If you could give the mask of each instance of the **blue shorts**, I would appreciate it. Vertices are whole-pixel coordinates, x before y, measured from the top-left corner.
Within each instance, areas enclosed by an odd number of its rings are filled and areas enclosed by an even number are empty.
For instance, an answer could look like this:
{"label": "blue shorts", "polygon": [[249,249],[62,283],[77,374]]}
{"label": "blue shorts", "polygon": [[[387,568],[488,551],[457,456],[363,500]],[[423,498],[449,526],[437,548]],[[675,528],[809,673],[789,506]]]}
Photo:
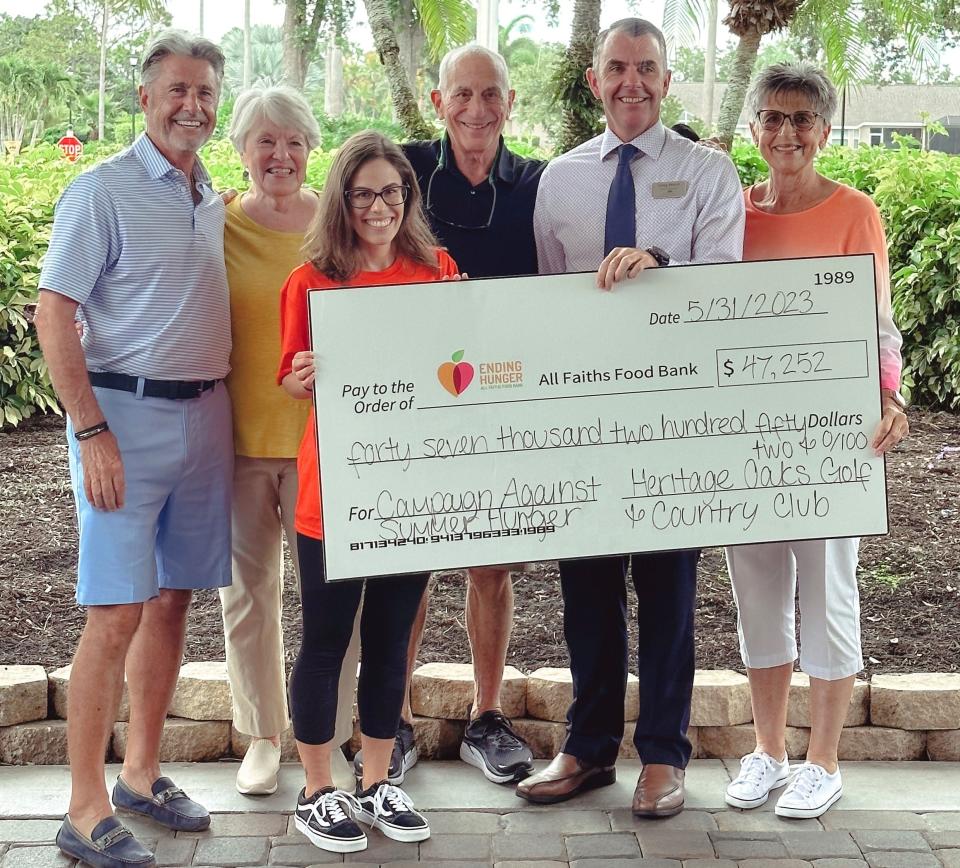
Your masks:
{"label": "blue shorts", "polygon": [[123,508],[110,512],[95,509],[86,499],[83,486],[83,471],[71,423],[67,427],[70,470],[77,508],[79,535],[77,602],[82,605],[137,604],[157,596],[160,588],[177,589],[217,588],[231,584],[231,543],[230,530],[233,452],[231,409],[226,387],[220,384],[195,399],[137,398],[134,393],[94,387],[97,400],[119,445],[124,467],[125,501]]}

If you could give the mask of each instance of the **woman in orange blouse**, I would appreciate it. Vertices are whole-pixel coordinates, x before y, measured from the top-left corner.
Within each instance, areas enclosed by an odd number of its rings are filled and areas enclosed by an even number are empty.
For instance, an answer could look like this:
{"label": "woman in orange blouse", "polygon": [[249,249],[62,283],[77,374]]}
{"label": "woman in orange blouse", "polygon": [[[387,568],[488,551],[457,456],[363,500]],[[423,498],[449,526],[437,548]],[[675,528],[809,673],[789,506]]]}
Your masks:
{"label": "woman in orange blouse", "polygon": [[[750,681],[757,748],[741,760],[741,772],[726,790],[726,803],[748,809],[765,803],[771,790],[791,781],[776,803],[776,815],[798,818],[820,817],[842,794],[837,745],[852,693],[855,674],[863,668],[860,644],[859,603],[856,575],[858,539],[825,539],[727,547],[727,562],[738,610],[741,653]],[[829,139],[837,92],[822,72],[808,64],[776,64],[760,73],[747,99],[753,137],[769,167],[769,178],[744,191],[746,214],[743,260],[753,260],[872,253],[875,261],[880,356],[882,417],[871,444],[877,455],[895,446],[909,430],[900,395],[901,338],[892,320],[887,247],[879,212],[867,195],[818,174],[813,159]],[[797,648],[795,629],[795,600],[798,590],[801,615],[799,666],[810,676],[810,741],[805,762],[791,775],[785,747],[787,701]]]}

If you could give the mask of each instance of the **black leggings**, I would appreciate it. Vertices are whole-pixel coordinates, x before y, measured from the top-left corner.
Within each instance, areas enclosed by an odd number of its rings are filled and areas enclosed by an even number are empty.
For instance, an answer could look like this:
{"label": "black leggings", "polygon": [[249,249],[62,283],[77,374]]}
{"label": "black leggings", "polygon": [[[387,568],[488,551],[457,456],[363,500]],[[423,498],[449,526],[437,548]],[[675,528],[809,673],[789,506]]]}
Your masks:
{"label": "black leggings", "polygon": [[301,582],[302,620],[302,643],[290,679],[290,703],[295,737],[301,742],[314,745],[327,743],[334,737],[339,679],[343,659],[351,637],[354,620],[365,587],[360,625],[361,639],[361,662],[358,689],[358,706],[362,732],[373,739],[393,738],[397,730],[404,697],[409,636],[428,580],[428,574],[389,576],[361,581],[325,581],[323,541],[297,533],[297,543]]}

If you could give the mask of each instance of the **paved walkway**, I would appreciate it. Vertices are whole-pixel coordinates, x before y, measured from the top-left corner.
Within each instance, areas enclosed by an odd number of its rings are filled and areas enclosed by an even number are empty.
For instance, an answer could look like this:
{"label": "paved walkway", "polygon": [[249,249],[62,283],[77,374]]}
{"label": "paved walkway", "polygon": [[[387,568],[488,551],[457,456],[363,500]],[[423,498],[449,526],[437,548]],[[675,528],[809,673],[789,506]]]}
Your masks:
{"label": "paved walkway", "polygon": [[[554,807],[535,808],[515,797],[511,789],[490,784],[475,770],[459,762],[422,762],[408,776],[405,788],[429,819],[433,836],[421,845],[395,843],[372,831],[367,851],[343,857],[318,850],[293,830],[290,812],[303,779],[296,765],[283,768],[279,792],[269,797],[242,797],[234,790],[235,763],[167,764],[164,771],[213,812],[212,828],[208,832],[174,835],[138,818],[124,817],[131,829],[155,846],[160,866],[313,866],[345,861],[357,865],[498,866],[502,868],[619,868],[626,865],[659,868],[960,868],[960,763],[844,763],[845,796],[819,820],[781,821],[769,805],[746,813],[724,806],[723,789],[739,765],[736,761],[699,760],[689,768],[687,809],[674,819],[638,822],[628,809],[640,765],[621,760],[617,784]],[[0,767],[0,868],[35,868],[72,865],[52,843],[66,804],[68,773],[64,767]],[[119,768],[107,769],[111,781]]]}

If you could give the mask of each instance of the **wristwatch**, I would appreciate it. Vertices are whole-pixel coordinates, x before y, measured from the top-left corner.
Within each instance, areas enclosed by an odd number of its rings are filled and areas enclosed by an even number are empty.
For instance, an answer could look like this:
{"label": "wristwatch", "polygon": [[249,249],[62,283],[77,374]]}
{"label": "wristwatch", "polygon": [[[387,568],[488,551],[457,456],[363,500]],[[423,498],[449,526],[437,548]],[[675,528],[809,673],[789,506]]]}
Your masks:
{"label": "wristwatch", "polygon": [[905,411],[908,405],[907,402],[903,396],[898,390],[888,389],[882,389],[880,394],[890,397],[900,410]]}
{"label": "wristwatch", "polygon": [[657,263],[658,267],[665,267],[669,265],[670,261],[669,254],[661,248],[656,246],[652,246],[645,249],[650,254]]}

